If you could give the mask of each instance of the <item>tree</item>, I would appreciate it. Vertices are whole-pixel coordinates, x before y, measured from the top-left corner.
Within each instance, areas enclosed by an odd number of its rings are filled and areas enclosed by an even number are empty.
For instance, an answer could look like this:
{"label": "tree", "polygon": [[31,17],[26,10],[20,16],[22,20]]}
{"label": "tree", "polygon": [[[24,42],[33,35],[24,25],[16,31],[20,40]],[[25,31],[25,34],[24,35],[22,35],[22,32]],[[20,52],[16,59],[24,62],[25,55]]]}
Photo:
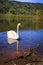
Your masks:
{"label": "tree", "polygon": [[40,14],[40,10],[36,10],[36,24],[35,28],[38,29],[39,29],[39,22]]}
{"label": "tree", "polygon": [[40,10],[36,10],[36,15],[39,16],[40,14]]}
{"label": "tree", "polygon": [[7,0],[0,0],[1,1],[9,1]]}

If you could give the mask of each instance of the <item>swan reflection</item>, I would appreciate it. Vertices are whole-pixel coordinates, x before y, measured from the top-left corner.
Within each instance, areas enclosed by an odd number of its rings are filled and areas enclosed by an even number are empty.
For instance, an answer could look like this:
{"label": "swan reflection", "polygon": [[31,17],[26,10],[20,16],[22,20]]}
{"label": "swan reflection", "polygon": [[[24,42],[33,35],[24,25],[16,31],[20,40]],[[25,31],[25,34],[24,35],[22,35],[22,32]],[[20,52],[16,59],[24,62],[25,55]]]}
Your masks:
{"label": "swan reflection", "polygon": [[18,52],[19,48],[19,40],[10,39],[9,37],[8,42],[10,44],[12,44],[16,42],[17,44],[16,49]]}

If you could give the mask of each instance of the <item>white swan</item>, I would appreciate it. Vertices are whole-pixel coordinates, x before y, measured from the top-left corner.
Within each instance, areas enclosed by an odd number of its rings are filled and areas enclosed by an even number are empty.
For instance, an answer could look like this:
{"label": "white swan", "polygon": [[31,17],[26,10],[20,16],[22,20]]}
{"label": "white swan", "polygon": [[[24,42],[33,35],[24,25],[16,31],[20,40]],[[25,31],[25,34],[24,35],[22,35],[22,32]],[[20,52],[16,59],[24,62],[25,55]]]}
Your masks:
{"label": "white swan", "polygon": [[21,23],[18,23],[17,26],[17,32],[16,32],[12,30],[8,31],[7,34],[7,38],[10,39],[8,38],[13,39],[19,39],[19,28],[21,25]]}

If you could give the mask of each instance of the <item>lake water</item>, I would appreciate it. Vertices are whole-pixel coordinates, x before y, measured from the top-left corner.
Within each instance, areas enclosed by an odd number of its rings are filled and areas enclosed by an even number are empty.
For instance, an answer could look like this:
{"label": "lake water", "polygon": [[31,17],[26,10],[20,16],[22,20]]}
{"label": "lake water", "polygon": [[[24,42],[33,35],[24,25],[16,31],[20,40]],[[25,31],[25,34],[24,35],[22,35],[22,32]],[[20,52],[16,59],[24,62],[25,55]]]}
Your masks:
{"label": "lake water", "polygon": [[[1,51],[5,50],[3,51],[7,50],[18,50],[27,48],[37,46],[39,44],[41,47],[42,45],[40,52],[43,52],[43,48],[42,50],[43,46],[43,29],[41,30],[36,30],[38,31],[34,30],[23,30],[19,31],[20,33],[20,41],[16,40],[10,40],[8,43],[7,36],[7,32],[0,32],[0,51],[3,50]],[[10,43],[10,44],[9,45],[9,43]],[[18,44],[18,45],[17,46],[17,44]],[[17,48],[18,48],[19,49],[17,49]]]}
{"label": "lake water", "polygon": [[[34,30],[23,30],[19,31],[20,33],[20,40],[19,41],[17,40],[7,39],[7,32],[0,32],[0,65],[6,65],[6,61],[7,61],[9,62],[7,62],[7,65],[11,65],[15,65],[15,61],[17,65],[20,65],[17,63],[19,63],[22,61],[20,60],[24,61],[20,64],[22,65],[22,63],[24,63],[25,60],[21,60],[23,59],[19,60],[13,60],[10,59],[14,59],[15,54],[16,56],[15,51],[22,50],[29,48],[33,48],[38,45],[40,45],[40,49],[36,51],[38,51],[38,53],[43,53],[43,30],[36,30],[38,31]],[[31,63],[29,64],[27,65],[31,65]],[[8,60],[10,60],[12,61],[9,61]],[[34,65],[36,64],[32,64],[33,65]],[[27,61],[26,60],[26,62],[27,62]],[[11,63],[12,63],[13,64],[11,64]],[[23,65],[24,65],[25,64],[23,64]],[[38,65],[38,64],[37,63],[37,65]],[[41,64],[40,63],[40,65],[41,65]]]}

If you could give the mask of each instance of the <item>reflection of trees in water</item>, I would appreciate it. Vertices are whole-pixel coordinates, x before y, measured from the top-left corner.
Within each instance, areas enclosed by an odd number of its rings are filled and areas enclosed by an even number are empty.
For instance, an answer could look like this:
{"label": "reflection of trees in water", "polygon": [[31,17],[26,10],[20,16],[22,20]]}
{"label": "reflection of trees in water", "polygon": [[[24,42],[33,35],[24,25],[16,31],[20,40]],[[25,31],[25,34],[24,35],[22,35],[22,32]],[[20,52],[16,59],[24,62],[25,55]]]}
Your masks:
{"label": "reflection of trees in water", "polygon": [[[6,14],[4,16],[4,14],[0,16],[1,17],[0,20],[0,31],[4,31],[14,29],[16,30],[16,27],[17,23],[21,22],[23,25],[22,29],[37,29],[35,30],[42,28],[43,28],[43,16],[37,14],[35,15],[25,15],[27,16],[23,15],[18,15]],[[5,25],[5,29],[4,27]],[[24,24],[24,22],[25,22],[25,23]],[[3,25],[2,26],[2,24],[3,24]],[[2,28],[3,28],[3,29],[2,30]]]}

